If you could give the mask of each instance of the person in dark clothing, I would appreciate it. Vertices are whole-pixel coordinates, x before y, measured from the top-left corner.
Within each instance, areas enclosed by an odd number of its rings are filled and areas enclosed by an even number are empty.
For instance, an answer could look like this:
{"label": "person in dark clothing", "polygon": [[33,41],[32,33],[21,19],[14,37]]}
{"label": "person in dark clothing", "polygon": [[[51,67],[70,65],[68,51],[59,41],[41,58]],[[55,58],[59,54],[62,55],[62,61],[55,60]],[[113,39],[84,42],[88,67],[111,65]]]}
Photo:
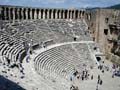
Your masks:
{"label": "person in dark clothing", "polygon": [[10,59],[7,57],[5,57],[9,66],[10,63]]}
{"label": "person in dark clothing", "polygon": [[98,90],[98,84],[96,87],[96,90]]}
{"label": "person in dark clothing", "polygon": [[103,81],[101,79],[100,81],[100,85],[102,85]]}
{"label": "person in dark clothing", "polygon": [[98,80],[100,80],[100,75],[98,75]]}
{"label": "person in dark clothing", "polygon": [[100,69],[100,66],[98,66],[98,69]]}
{"label": "person in dark clothing", "polygon": [[93,80],[93,74],[91,77],[91,80]]}
{"label": "person in dark clothing", "polygon": [[102,70],[102,73],[104,73],[104,70]]}
{"label": "person in dark clothing", "polygon": [[75,76],[78,74],[78,71],[77,71],[72,74]]}
{"label": "person in dark clothing", "polygon": [[72,75],[70,78],[70,81],[72,81]]}
{"label": "person in dark clothing", "polygon": [[87,80],[87,76],[88,77],[86,73],[85,75],[85,79]]}
{"label": "person in dark clothing", "polygon": [[78,40],[76,39],[78,38],[74,37],[74,41]]}
{"label": "person in dark clothing", "polygon": [[84,80],[84,75],[82,75],[82,80]]}
{"label": "person in dark clothing", "polygon": [[112,75],[112,78],[114,78],[114,72]]}
{"label": "person in dark clothing", "polygon": [[100,79],[98,79],[97,84],[101,83],[100,82]]}
{"label": "person in dark clothing", "polygon": [[77,76],[77,79],[81,78],[80,77],[80,76],[81,75]]}
{"label": "person in dark clothing", "polygon": [[85,71],[83,71],[83,76],[85,73]]}
{"label": "person in dark clothing", "polygon": [[97,84],[101,83],[100,82],[100,75],[98,75],[98,79]]}
{"label": "person in dark clothing", "polygon": [[86,69],[86,74],[88,74],[88,71]]}

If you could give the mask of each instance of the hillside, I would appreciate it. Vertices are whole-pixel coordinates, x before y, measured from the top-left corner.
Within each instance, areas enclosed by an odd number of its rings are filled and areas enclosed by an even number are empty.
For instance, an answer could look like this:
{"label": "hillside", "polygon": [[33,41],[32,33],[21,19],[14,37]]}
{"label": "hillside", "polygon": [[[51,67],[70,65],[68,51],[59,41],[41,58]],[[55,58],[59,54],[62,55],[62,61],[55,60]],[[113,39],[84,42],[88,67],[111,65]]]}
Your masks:
{"label": "hillside", "polygon": [[116,4],[118,5],[114,5],[106,8],[113,9],[120,9],[120,4]]}

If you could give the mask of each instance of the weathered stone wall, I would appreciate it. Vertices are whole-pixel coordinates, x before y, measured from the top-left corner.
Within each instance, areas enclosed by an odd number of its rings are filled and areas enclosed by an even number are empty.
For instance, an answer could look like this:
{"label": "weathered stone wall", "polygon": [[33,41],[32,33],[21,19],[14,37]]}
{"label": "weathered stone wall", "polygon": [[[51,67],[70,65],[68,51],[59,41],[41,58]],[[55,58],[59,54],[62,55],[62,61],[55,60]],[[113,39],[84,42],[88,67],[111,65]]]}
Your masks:
{"label": "weathered stone wall", "polygon": [[[107,40],[110,39],[119,37],[115,34],[111,34],[111,33],[109,25],[112,24],[113,24],[117,21],[115,20],[120,21],[119,17],[120,19],[118,12],[119,14],[120,10],[108,9],[95,9],[93,10],[89,10],[86,12],[91,14],[91,20],[89,21],[87,21],[89,26],[90,31],[94,41],[98,43],[99,43],[102,53],[103,52],[107,59],[110,59],[111,61],[115,60],[116,61],[114,62],[118,62],[120,61],[120,57],[116,56],[117,55],[112,54],[111,58],[107,58],[110,57],[107,55],[111,53],[111,48],[113,47],[113,43],[111,43]],[[116,29],[115,27],[115,30],[119,30],[120,33],[120,29]],[[114,58],[115,56],[115,59]]]}
{"label": "weathered stone wall", "polygon": [[111,53],[107,53],[106,58],[114,63],[118,64],[119,66],[120,64],[120,57]]}

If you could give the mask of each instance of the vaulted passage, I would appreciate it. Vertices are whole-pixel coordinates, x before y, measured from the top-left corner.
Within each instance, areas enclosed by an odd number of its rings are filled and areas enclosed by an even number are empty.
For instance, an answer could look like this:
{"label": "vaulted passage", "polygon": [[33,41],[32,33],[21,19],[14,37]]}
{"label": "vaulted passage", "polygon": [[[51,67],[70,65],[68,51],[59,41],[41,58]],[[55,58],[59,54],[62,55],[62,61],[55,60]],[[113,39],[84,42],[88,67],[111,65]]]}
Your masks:
{"label": "vaulted passage", "polygon": [[82,10],[72,9],[48,9],[50,8],[46,9],[42,8],[38,8],[22,7],[6,6],[0,6],[0,20],[20,20],[35,19],[81,19],[79,18],[84,17],[85,13],[86,12]]}

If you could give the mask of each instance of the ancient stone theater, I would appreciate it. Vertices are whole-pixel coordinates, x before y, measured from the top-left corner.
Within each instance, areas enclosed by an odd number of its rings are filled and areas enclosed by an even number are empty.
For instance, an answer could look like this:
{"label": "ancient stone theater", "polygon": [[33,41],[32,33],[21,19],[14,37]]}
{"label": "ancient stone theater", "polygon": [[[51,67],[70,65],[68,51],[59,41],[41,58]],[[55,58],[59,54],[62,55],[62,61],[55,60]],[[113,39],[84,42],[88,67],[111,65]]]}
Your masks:
{"label": "ancient stone theater", "polygon": [[[112,78],[112,73],[115,69],[111,69],[112,65],[118,70],[120,63],[120,10],[99,8],[95,9],[84,9],[86,8],[78,9],[72,8],[68,9],[60,8],[49,8],[29,7],[4,5],[0,5],[0,90],[97,90],[98,86],[102,90],[120,90],[120,86],[118,77]],[[99,80],[97,80],[99,75]]]}

